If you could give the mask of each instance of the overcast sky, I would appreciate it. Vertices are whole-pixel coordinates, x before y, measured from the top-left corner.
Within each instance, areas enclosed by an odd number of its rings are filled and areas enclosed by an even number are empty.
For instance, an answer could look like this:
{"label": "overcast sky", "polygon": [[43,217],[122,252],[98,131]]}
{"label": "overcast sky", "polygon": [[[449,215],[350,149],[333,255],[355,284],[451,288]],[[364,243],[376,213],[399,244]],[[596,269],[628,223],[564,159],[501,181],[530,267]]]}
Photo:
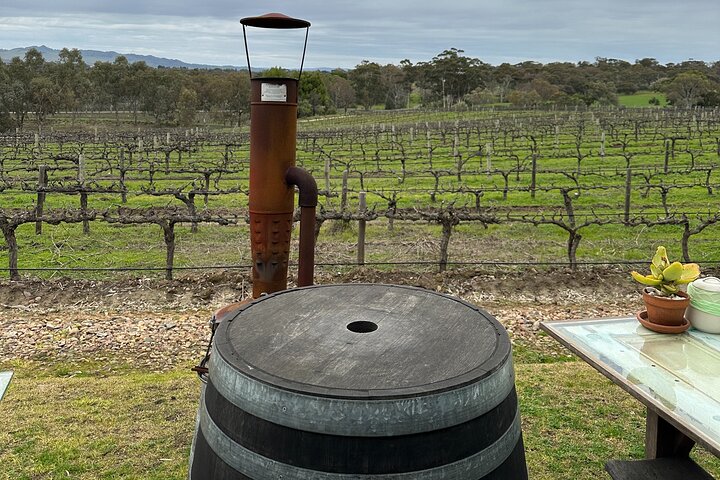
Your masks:
{"label": "overcast sky", "polygon": [[[189,62],[219,65],[246,65],[240,18],[274,11],[311,21],[306,67],[353,67],[363,60],[396,64],[405,59],[415,62],[428,60],[450,47],[462,49],[467,55],[495,65],[530,60],[545,63],[555,61],[593,61],[598,56],[632,61],[650,56],[663,63],[691,60],[720,61],[720,0],[457,0],[453,1],[403,0],[268,0],[0,0],[0,48],[40,45],[155,55]],[[299,64],[304,32],[248,29],[252,66],[280,66],[295,69]]]}

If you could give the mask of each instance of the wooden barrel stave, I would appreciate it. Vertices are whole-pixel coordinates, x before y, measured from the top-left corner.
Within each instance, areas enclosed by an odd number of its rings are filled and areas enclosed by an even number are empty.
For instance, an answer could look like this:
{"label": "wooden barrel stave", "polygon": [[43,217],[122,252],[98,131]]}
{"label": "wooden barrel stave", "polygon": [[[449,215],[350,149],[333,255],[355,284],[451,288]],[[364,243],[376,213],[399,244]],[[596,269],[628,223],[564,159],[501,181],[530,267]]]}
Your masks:
{"label": "wooden barrel stave", "polygon": [[207,413],[219,430],[230,440],[259,455],[286,464],[305,469],[336,473],[373,474],[408,472],[436,468],[454,462],[460,462],[488,448],[517,421],[517,398],[514,390],[497,406],[486,414],[459,425],[428,432],[388,437],[359,437],[330,435],[293,429],[255,417],[237,408],[220,395],[210,381],[205,394],[205,402]]}

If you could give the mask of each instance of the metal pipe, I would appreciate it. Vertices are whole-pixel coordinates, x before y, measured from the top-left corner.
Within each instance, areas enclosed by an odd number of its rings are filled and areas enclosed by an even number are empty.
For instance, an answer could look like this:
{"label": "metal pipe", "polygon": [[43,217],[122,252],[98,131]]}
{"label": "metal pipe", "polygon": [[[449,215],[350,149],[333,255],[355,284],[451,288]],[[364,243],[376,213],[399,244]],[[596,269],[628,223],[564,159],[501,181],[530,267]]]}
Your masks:
{"label": "metal pipe", "polygon": [[299,191],[298,203],[301,208],[299,242],[299,256],[297,285],[301,287],[313,285],[314,265],[316,209],[318,201],[318,190],[316,181],[308,172],[301,168],[293,166],[286,171],[285,178],[286,184],[297,186]]}
{"label": "metal pipe", "polygon": [[316,181],[310,173],[300,167],[292,166],[285,172],[285,180],[288,185],[297,186],[299,191],[298,204],[301,207],[316,207],[318,203],[318,189]]}
{"label": "metal pipe", "polygon": [[276,78],[252,78],[251,84],[250,167],[250,183],[249,210],[251,226],[251,240],[253,264],[253,298],[258,298],[261,294],[276,292],[287,289],[287,274],[294,202],[294,189],[285,182],[286,171],[295,165],[297,117],[297,97],[298,83],[296,79]]}

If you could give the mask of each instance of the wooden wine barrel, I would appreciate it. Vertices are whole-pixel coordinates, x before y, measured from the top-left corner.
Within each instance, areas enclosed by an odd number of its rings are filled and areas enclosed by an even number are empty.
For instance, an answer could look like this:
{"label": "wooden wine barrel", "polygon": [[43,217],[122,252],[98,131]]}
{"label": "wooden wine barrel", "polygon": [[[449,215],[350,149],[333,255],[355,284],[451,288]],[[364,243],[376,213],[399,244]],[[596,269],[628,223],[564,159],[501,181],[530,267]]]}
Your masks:
{"label": "wooden wine barrel", "polygon": [[372,284],[317,286],[288,290],[259,298],[217,328],[209,366],[209,380],[200,400],[197,430],[191,454],[191,479],[300,479],[338,480],[363,478],[417,480],[454,479],[528,479],[525,460],[509,338],[504,328],[489,313],[457,299],[418,288]]}

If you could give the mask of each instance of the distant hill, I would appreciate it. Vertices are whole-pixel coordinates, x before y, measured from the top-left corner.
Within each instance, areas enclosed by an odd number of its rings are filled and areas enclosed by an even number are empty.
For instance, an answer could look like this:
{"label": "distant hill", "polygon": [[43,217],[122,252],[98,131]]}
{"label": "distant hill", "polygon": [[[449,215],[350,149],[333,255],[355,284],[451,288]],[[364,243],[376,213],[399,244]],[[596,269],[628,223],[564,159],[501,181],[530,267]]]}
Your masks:
{"label": "distant hill", "polygon": [[[127,59],[131,63],[143,61],[149,66],[154,67],[183,68],[192,69],[232,69],[234,70],[246,68],[237,66],[227,65],[220,66],[216,65],[198,64],[187,63],[180,60],[157,57],[150,55],[123,54],[111,51],[84,50],[80,49],[84,62],[91,65],[98,61],[113,62],[117,56],[124,55]],[[0,58],[5,62],[9,61],[14,57],[18,57],[23,58],[26,52],[31,48],[35,48],[41,52],[46,61],[53,62],[58,61],[60,50],[47,47],[48,46],[32,46],[9,49],[0,49]]]}

